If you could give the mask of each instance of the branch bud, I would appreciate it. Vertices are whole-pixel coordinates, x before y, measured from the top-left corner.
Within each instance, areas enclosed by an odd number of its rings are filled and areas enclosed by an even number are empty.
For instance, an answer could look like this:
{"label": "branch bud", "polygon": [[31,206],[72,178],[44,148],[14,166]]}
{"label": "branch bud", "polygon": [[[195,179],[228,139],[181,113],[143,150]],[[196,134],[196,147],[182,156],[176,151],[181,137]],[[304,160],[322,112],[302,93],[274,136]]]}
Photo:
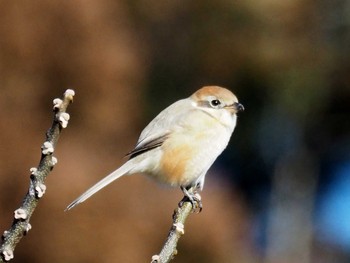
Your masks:
{"label": "branch bud", "polygon": [[41,148],[42,148],[42,152],[45,156],[46,155],[50,154],[54,152],[54,149],[52,143],[48,141],[44,142],[44,143]]}
{"label": "branch bud", "polygon": [[17,219],[24,219],[24,221],[27,217],[28,216],[27,211],[21,208],[20,208],[14,211],[14,218]]}

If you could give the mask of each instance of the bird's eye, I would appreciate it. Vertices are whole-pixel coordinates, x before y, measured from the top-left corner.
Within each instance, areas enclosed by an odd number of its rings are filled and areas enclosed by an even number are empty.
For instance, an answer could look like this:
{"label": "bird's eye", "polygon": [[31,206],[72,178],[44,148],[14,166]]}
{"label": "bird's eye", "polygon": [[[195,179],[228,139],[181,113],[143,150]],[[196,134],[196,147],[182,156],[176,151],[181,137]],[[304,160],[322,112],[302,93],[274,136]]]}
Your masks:
{"label": "bird's eye", "polygon": [[210,105],[214,108],[219,108],[217,107],[221,104],[220,100],[216,99],[214,99],[210,101]]}

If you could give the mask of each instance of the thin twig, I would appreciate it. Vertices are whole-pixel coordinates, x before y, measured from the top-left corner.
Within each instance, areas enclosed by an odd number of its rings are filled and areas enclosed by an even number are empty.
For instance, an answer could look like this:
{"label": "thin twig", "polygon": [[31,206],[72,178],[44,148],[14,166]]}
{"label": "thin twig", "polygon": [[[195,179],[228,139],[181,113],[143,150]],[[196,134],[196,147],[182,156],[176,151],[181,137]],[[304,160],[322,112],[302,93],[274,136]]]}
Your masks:
{"label": "thin twig", "polygon": [[30,179],[29,189],[23,200],[22,205],[14,211],[14,219],[11,227],[2,234],[2,241],[0,249],[0,262],[6,262],[10,260],[14,257],[14,249],[21,239],[31,228],[29,221],[37,205],[40,198],[44,195],[46,188],[44,182],[49,173],[57,162],[57,158],[52,156],[62,129],[67,127],[68,121],[70,117],[66,110],[69,104],[73,101],[74,91],[72,90],[66,90],[62,100],[57,98],[53,100],[54,119],[51,127],[46,134],[46,140],[41,147],[41,159],[38,166],[30,169],[31,174]]}
{"label": "thin twig", "polygon": [[[178,206],[175,210],[173,216],[173,223],[170,229],[168,236],[162,249],[160,254],[152,256],[152,260],[151,263],[168,263],[174,258],[177,253],[177,244],[181,236],[184,235],[184,228],[185,222],[188,216],[194,211],[200,208],[201,212],[201,207],[197,202],[195,203],[196,207],[194,208],[192,203],[185,196],[180,202]],[[201,199],[198,193],[197,193],[197,198]]]}

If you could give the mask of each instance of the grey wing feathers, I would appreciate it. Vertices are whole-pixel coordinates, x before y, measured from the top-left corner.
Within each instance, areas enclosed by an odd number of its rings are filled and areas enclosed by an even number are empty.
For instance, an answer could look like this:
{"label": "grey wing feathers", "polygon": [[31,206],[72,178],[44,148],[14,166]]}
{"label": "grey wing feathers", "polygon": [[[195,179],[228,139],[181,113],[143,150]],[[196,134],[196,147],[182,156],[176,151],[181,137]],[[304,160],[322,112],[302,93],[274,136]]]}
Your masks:
{"label": "grey wing feathers", "polygon": [[179,126],[178,121],[179,118],[183,117],[184,109],[187,109],[188,100],[180,100],[174,103],[165,109],[154,118],[145,128],[142,132],[136,145],[135,149],[128,153],[127,156],[130,156],[130,159],[135,157],[150,150],[154,149],[161,146],[164,142],[170,135],[173,129]]}
{"label": "grey wing feathers", "polygon": [[168,134],[164,134],[163,136],[156,138],[152,140],[148,140],[147,143],[142,143],[142,141],[141,140],[140,144],[136,145],[135,149],[128,153],[126,156],[129,156],[130,158],[131,159],[139,155],[148,151],[156,148],[161,146],[168,136]]}

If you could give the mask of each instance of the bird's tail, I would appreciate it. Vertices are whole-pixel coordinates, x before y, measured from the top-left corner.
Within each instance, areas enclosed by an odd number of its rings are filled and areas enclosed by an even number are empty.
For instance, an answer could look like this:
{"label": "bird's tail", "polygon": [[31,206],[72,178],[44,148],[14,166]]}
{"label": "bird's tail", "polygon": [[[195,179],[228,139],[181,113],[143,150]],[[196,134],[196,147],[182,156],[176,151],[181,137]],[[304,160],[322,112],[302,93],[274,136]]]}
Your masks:
{"label": "bird's tail", "polygon": [[115,180],[128,173],[133,167],[133,162],[131,161],[126,162],[126,163],[116,170],[108,175],[90,188],[70,204],[69,204],[65,210],[66,211],[71,209],[77,205],[83,202],[100,190]]}

